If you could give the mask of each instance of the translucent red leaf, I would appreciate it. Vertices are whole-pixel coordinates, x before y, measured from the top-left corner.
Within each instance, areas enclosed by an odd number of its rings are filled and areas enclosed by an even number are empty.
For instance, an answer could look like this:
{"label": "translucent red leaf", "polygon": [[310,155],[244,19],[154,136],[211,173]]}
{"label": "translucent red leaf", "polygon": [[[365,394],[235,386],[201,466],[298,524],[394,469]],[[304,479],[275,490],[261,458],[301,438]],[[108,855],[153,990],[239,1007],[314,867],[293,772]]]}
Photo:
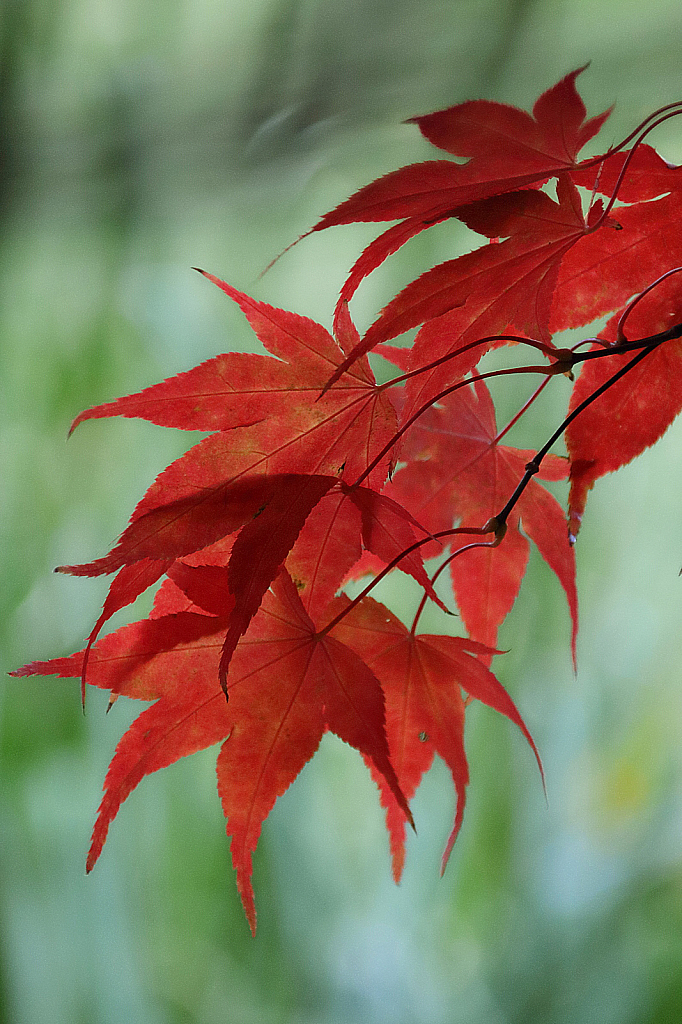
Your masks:
{"label": "translucent red leaf", "polygon": [[[325,730],[329,729],[365,755],[410,823],[412,817],[390,761],[385,728],[384,696],[377,678],[357,654],[334,637],[321,635],[306,612],[287,573],[279,575],[236,649],[228,672],[229,705],[218,684],[218,671],[227,617],[184,612],[133,623],[100,640],[92,649],[88,681],[116,693],[157,702],[138,717],[120,741],[108,772],[87,864],[90,871],[101,852],[110,825],[122,803],[144,776],[221,740],[226,740],[218,758],[218,787],[226,816],[238,886],[250,925],[255,931],[255,911],[251,881],[251,860],[265,816],[314,753]],[[79,676],[84,652],[71,657],[27,665],[14,675],[47,674]],[[208,576],[190,566],[175,575],[189,591]],[[220,585],[220,577],[211,573],[210,586]]]}
{"label": "translucent red leaf", "polygon": [[[108,555],[84,565],[60,566],[59,571],[76,575],[92,576],[110,573],[144,559],[175,559],[200,549],[237,530],[250,520],[272,499],[283,477],[261,475],[229,477],[230,460],[226,459],[222,467],[215,466],[213,456],[223,435],[212,435],[162,472],[138,506],[120,540]],[[210,484],[222,471],[229,480]],[[173,493],[184,492],[183,496],[173,500]],[[205,485],[201,483],[203,470]]]}
{"label": "translucent red leaf", "polygon": [[175,561],[168,571],[168,576],[173,582],[191,601],[193,605],[197,606],[211,614],[221,616],[229,616],[233,609],[235,600],[229,588],[229,575],[227,566],[205,564],[194,566],[182,561]]}
{"label": "translucent red leaf", "polygon": [[[218,683],[218,663],[227,621],[227,617],[217,617],[185,611],[146,619],[124,626],[100,639],[91,649],[87,681],[90,685],[141,700],[152,700],[162,696],[179,697],[187,687],[202,684],[225,700]],[[68,657],[30,663],[12,674],[16,676],[41,675],[57,675],[61,677],[77,677],[81,675],[85,650]]]}
{"label": "translucent red leaf", "polygon": [[362,281],[368,275],[411,238],[426,228],[447,219],[448,215],[426,221],[422,218],[412,217],[394,225],[375,239],[367,246],[353,266],[341,290],[335,311],[335,334],[338,338],[337,324],[343,305],[349,303]]}
{"label": "translucent red leaf", "polygon": [[325,216],[314,227],[312,231],[355,221],[403,220],[373,241],[356,261],[340,295],[339,304],[349,301],[362,280],[415,234],[449,217],[461,218],[461,206],[521,188],[535,188],[554,175],[574,165],[579,151],[598,131],[610,112],[585,121],[585,108],[575,88],[575,79],[584,69],[578,69],[545,92],[534,105],[533,116],[515,107],[488,101],[471,101],[427,115],[410,119],[434,145],[468,161],[463,164],[435,161],[406,166],[369,184]]}
{"label": "translucent red leaf", "polygon": [[[682,409],[682,341],[675,339],[664,343],[582,412],[569,426],[565,434],[570,461],[569,531],[573,537],[577,537],[589,490],[598,478],[623,466],[659,439]],[[666,330],[682,320],[682,283],[678,274],[664,281],[638,303],[626,322],[625,328],[630,339],[643,338]],[[589,361],[584,366],[572,392],[569,411],[574,409],[617,371],[633,358],[634,353],[628,352]],[[619,315],[612,318],[600,337],[609,341],[615,340]]]}
{"label": "translucent red leaf", "polygon": [[410,119],[430,142],[456,156],[471,158],[467,168],[483,164],[486,176],[495,173],[504,178],[513,173],[531,170],[548,174],[553,169],[573,163],[579,151],[600,129],[610,112],[605,112],[585,121],[586,109],[575,87],[575,78],[585,70],[586,65],[565,77],[541,95],[534,105],[532,115],[513,106],[489,101],[469,101],[436,113]]}
{"label": "translucent red leaf", "polygon": [[598,230],[581,238],[562,260],[555,288],[550,325],[551,332],[583,326],[596,318],[620,308],[635,294],[641,291],[666,271],[682,264],[682,236],[678,228],[682,215],[682,192],[676,191],[657,200],[614,209],[608,221]]}
{"label": "translucent red leaf", "polygon": [[342,490],[328,492],[310,513],[286,561],[286,567],[294,582],[305,610],[314,620],[321,615],[342,585],[350,567],[360,558],[362,522],[359,509]]}
{"label": "translucent red leaf", "polygon": [[[455,820],[443,857],[443,871],[462,822],[469,774],[464,747],[465,707],[461,690],[501,712],[517,724],[530,744],[542,770],[537,749],[514,703],[493,674],[478,657],[494,655],[494,650],[469,640],[447,636],[412,634],[386,607],[366,597],[343,617],[331,632],[355,651],[380,679],[386,701],[386,725],[391,758],[402,792],[410,800],[437,753],[450,769],[457,798]],[[392,794],[380,781],[387,820],[395,881],[399,881],[404,863],[405,819]],[[336,613],[349,605],[348,599],[342,596],[331,610]]]}
{"label": "translucent red leaf", "polygon": [[[433,533],[459,523],[465,526],[482,527],[490,517],[500,512],[517,485],[534,453],[496,443],[497,430],[492,397],[482,381],[446,397],[438,408],[432,408],[407,432],[402,452],[408,463],[396,473],[386,492],[402,503]],[[566,593],[572,622],[573,646],[577,629],[577,601],[574,554],[568,542],[562,509],[554,497],[534,479],[527,487],[508,520],[508,532],[499,547],[470,551],[452,561],[451,572],[456,600],[470,636],[491,647],[496,645],[497,630],[516,599],[525,569],[528,553],[527,533],[555,573]],[[538,477],[545,479],[563,479],[568,473],[567,461],[551,455],[544,460]],[[471,542],[472,537],[453,539],[452,550]],[[436,553],[432,545],[429,556]]]}
{"label": "translucent red leaf", "polygon": [[252,858],[265,816],[314,753],[326,728],[365,755],[385,782],[408,821],[412,819],[389,758],[385,729],[384,700],[378,680],[357,654],[331,636],[318,636],[287,574],[280,575],[235,653],[229,673],[230,710],[234,723],[218,757],[218,785],[225,815],[239,890],[251,928],[255,932],[255,909],[251,882]]}
{"label": "translucent red leaf", "polygon": [[584,123],[585,108],[575,88],[575,80],[581,69],[570,74],[540,97],[534,108],[534,116],[511,106],[487,101],[471,101],[431,114],[410,119],[432,143],[456,156],[469,158],[466,163],[458,164],[445,161],[435,161],[411,165],[388,174],[360,190],[321,219],[312,230],[320,230],[333,225],[358,221],[376,221],[420,217],[428,220],[455,212],[455,208],[474,201],[527,186],[572,166],[579,150],[600,129],[609,111]]}

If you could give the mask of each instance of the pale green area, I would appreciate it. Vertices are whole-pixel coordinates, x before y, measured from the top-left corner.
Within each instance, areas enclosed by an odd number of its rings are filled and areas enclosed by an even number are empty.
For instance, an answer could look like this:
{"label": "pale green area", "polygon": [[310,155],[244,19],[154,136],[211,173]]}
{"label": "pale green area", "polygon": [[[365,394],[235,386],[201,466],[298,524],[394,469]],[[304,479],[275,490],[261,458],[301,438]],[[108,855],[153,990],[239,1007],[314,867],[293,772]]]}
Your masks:
{"label": "pale green area", "polygon": [[[469,713],[468,744],[473,778],[463,831],[443,880],[437,870],[454,809],[447,772],[437,764],[413,804],[420,835],[410,838],[404,883],[393,886],[376,792],[358,756],[330,737],[267,821],[254,869],[260,929],[252,941],[235,892],[210,750],[147,779],[124,806],[94,873],[84,876],[85,854],[108,760],[134,709],[121,703],[105,718],[105,695],[93,693],[84,719],[75,682],[35,679],[4,682],[0,726],[0,1017],[15,1024],[257,1024],[384,1024],[655,1024],[682,1019],[682,583],[680,427],[637,463],[596,487],[578,548],[582,625],[577,679],[570,665],[567,616],[559,586],[537,557],[503,636],[498,671],[521,708],[544,756],[550,807],[546,806],[531,753],[511,726],[480,706]],[[106,583],[52,575],[54,565],[94,558],[108,550],[151,478],[188,443],[173,432],[130,421],[87,422],[66,445],[67,425],[80,409],[140,388],[230,347],[249,348],[250,334],[229,301],[188,268],[201,265],[260,297],[329,322],[336,292],[371,227],[348,227],[307,240],[258,280],[267,262],[322,213],[378,174],[433,153],[404,118],[468,98],[485,97],[526,105],[565,73],[592,59],[579,83],[592,113],[619,102],[604,137],[614,142],[657,106],[682,97],[680,3],[522,2],[211,0],[146,2],[5,0],[0,12],[0,645],[3,671],[80,647],[97,614]],[[423,236],[366,283],[353,308],[361,328],[402,284],[454,250],[449,228]],[[563,409],[567,388],[558,385],[521,443],[541,442]],[[682,160],[682,122],[672,122],[655,139],[667,158]],[[395,582],[384,593],[409,616],[416,596]]]}

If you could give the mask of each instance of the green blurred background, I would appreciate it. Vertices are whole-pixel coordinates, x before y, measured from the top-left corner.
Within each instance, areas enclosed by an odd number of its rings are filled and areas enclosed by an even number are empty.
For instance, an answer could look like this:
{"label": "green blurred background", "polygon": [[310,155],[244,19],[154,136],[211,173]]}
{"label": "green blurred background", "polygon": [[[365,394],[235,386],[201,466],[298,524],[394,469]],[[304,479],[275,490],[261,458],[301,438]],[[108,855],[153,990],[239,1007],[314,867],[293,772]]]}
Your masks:
{"label": "green blurred background", "polygon": [[[236,895],[209,750],[147,779],[124,806],[94,873],[85,877],[84,858],[108,760],[123,729],[140,709],[119,702],[105,718],[106,695],[92,692],[84,719],[75,681],[10,679],[2,687],[0,732],[0,1018],[19,1024],[171,1024],[229,1022],[489,1024],[655,1024],[682,1019],[682,591],[680,428],[675,425],[655,450],[595,488],[577,548],[582,621],[577,679],[570,665],[567,615],[559,585],[535,555],[518,604],[504,627],[497,670],[524,714],[545,758],[549,808],[530,753],[517,731],[483,707],[472,707],[467,726],[472,782],[463,832],[442,881],[437,870],[453,812],[452,788],[442,763],[433,767],[413,805],[420,835],[410,837],[404,881],[393,886],[377,793],[357,755],[331,736],[267,820],[254,867],[260,930],[252,941]],[[187,447],[188,437],[132,420],[87,422],[66,445],[67,426],[78,410],[153,383],[228,348],[248,349],[252,339],[237,309],[189,267],[200,265],[259,297],[329,323],[335,297],[355,254],[377,232],[370,226],[351,226],[308,239],[258,279],[270,259],[328,209],[378,174],[433,153],[405,118],[473,97],[526,105],[571,69],[593,61],[578,83],[592,114],[618,102],[602,137],[616,142],[655,107],[682,97],[680,0],[643,3],[575,0],[346,0],[136,0],[2,0],[0,17],[0,659],[3,671],[80,647],[98,612],[107,581],[54,576],[53,566],[97,557],[109,549],[153,475]],[[457,251],[449,225],[415,240],[365,283],[353,306],[360,327],[415,273]],[[516,440],[540,444],[561,415],[568,391],[559,385]],[[670,122],[652,140],[667,158],[682,163],[682,122]],[[391,582],[385,598],[409,616],[417,596]]]}

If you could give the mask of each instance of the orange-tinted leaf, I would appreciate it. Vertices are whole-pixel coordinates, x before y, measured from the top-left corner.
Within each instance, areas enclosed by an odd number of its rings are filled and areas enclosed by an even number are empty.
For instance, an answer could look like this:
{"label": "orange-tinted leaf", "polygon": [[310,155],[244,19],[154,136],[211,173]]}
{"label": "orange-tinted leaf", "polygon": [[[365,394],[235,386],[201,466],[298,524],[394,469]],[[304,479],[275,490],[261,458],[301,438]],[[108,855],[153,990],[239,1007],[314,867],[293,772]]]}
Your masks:
{"label": "orange-tinted leaf", "polygon": [[[365,755],[410,823],[412,817],[390,761],[385,729],[384,697],[376,677],[358,655],[334,637],[319,635],[287,573],[278,576],[233,655],[228,675],[229,705],[219,687],[218,672],[227,617],[185,612],[170,614],[125,626],[95,644],[90,653],[89,682],[115,693],[157,702],[139,716],[120,741],[109,769],[87,864],[90,871],[99,856],[110,825],[121,804],[143,777],[193,752],[225,739],[218,761],[218,787],[226,816],[238,886],[250,925],[255,931],[255,912],[251,882],[251,860],[265,816],[314,753],[326,728]],[[76,676],[81,672],[84,651],[70,657],[27,665],[14,675],[49,674]],[[204,574],[190,566],[174,575],[190,592]],[[220,604],[220,576],[211,573],[210,584]]]}
{"label": "orange-tinted leaf", "polygon": [[[319,394],[330,374],[341,363],[342,353],[331,335],[321,326],[308,318],[259,302],[210,274],[201,272],[239,305],[259,339],[276,360],[257,354],[226,353],[135,394],[95,407],[80,414],[73,422],[71,431],[84,420],[118,415],[142,418],[164,426],[204,431],[225,430],[258,422],[266,416],[286,416],[297,404],[309,405]],[[374,383],[369,366],[363,363],[355,366],[339,388],[340,393],[325,403],[324,411],[340,413],[348,402],[367,395],[367,387]]]}
{"label": "orange-tinted leaf", "polygon": [[84,653],[81,676],[81,703],[85,705],[85,686],[89,651],[106,622],[119,610],[133,602],[168,570],[172,562],[168,560],[158,560],[145,558],[122,568],[111,583],[101,614],[91,632]]}
{"label": "orange-tinted leaf", "polygon": [[251,928],[255,931],[255,910],[251,883],[252,855],[260,834],[262,821],[314,753],[326,728],[364,754],[385,782],[406,818],[412,820],[389,759],[385,729],[384,700],[378,680],[357,654],[331,636],[318,636],[287,574],[279,576],[250,629],[235,651],[229,674],[230,711],[234,724],[218,758],[218,787],[226,816],[238,886]]}
{"label": "orange-tinted leaf", "polygon": [[[227,618],[189,612],[179,612],[146,619],[125,626],[102,638],[91,648],[87,682],[92,685],[140,700],[152,700],[165,695],[175,697],[183,693],[185,689],[201,682],[225,701],[218,684],[218,664]],[[85,650],[68,657],[30,663],[12,674],[16,676],[41,675],[57,675],[63,677],[80,677]],[[206,637],[215,637],[209,646]]]}

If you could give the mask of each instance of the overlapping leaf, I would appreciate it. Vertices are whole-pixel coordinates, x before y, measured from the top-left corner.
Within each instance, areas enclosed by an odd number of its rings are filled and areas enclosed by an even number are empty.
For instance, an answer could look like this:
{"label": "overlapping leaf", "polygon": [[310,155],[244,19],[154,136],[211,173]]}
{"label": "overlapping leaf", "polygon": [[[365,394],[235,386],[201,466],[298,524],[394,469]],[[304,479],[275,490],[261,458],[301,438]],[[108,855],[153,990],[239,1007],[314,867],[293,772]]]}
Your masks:
{"label": "overlapping leaf", "polygon": [[[366,363],[353,368],[332,393],[316,401],[329,374],[340,362],[343,354],[332,337],[314,321],[259,303],[212,277],[221,288],[241,305],[257,335],[279,361],[253,355],[226,355],[145,391],[83,413],[75,423],[91,417],[118,415],[142,417],[166,425],[218,430],[163,471],[138,505],[116,548],[107,556],[86,565],[64,567],[64,571],[88,575],[113,572],[122,566],[146,557],[163,558],[181,557],[239,529],[275,497],[277,475],[314,473],[355,480],[391,436],[396,418],[388,394],[377,389]],[[383,484],[389,459],[374,469],[371,480]],[[240,371],[233,377],[233,365]]]}
{"label": "overlapping leaf", "polygon": [[553,292],[561,261],[572,247],[585,236],[586,225],[578,192],[564,175],[558,183],[558,204],[544,193],[528,191],[498,198],[469,208],[464,218],[483,233],[495,236],[498,232],[510,235],[505,242],[491,244],[433,269],[403,290],[385,309],[355,351],[368,350],[427,319],[415,340],[407,367],[413,372],[439,362],[408,380],[402,412],[403,423],[450,385],[465,376],[495,343],[484,339],[515,329],[550,346],[549,323]]}
{"label": "overlapping leaf", "polygon": [[[361,603],[352,608],[333,630],[333,634],[358,653],[380,680],[386,701],[386,725],[391,758],[402,792],[410,800],[437,752],[451,771],[457,802],[455,820],[442,860],[444,869],[462,823],[469,775],[463,740],[465,708],[461,690],[504,714],[517,724],[530,744],[542,769],[537,749],[511,698],[478,656],[489,656],[495,652],[479,643],[456,637],[411,633],[386,607],[366,597]],[[399,882],[404,864],[405,816],[393,793],[379,777],[386,812],[395,880]],[[331,609],[335,612],[349,606],[348,598],[341,597]]]}
{"label": "overlapping leaf", "polygon": [[[480,233],[492,237],[505,237],[507,241],[486,246],[433,268],[405,288],[385,309],[366,334],[355,352],[360,354],[426,321],[431,320],[467,303],[472,307],[501,307],[496,319],[500,329],[511,323],[534,338],[550,341],[548,326],[551,299],[560,261],[571,246],[582,236],[586,227],[577,190],[567,175],[561,175],[557,191],[559,201],[555,202],[543,192],[530,190],[497,197],[459,210],[460,219]],[[442,354],[434,351],[432,359]]]}
{"label": "overlapping leaf", "polygon": [[598,317],[622,307],[635,294],[641,291],[665,272],[682,264],[682,239],[677,228],[682,214],[682,191],[677,190],[657,200],[616,208],[606,223],[592,234],[586,234],[563,258],[557,278],[549,327],[552,332],[586,325]]}
{"label": "overlapping leaf", "polygon": [[[466,526],[480,527],[500,511],[516,487],[534,453],[498,444],[493,401],[483,381],[445,398],[440,407],[429,410],[407,433],[402,452],[408,463],[396,475],[388,491],[434,533],[458,522]],[[534,479],[525,491],[508,522],[508,531],[501,546],[469,551],[451,563],[451,574],[457,603],[470,636],[492,648],[496,645],[497,631],[516,599],[528,557],[527,534],[536,544],[543,558],[553,569],[566,592],[572,623],[573,644],[577,629],[577,603],[574,554],[567,541],[565,521],[557,500]],[[549,480],[563,479],[568,473],[567,461],[550,455],[543,462],[539,477]],[[453,551],[471,542],[471,537],[463,537],[450,544]]]}
{"label": "overlapping leaf", "polygon": [[[406,166],[371,183],[325,216],[314,226],[313,231],[353,221],[402,220],[372,242],[356,263],[340,295],[339,305],[350,300],[363,278],[419,231],[450,217],[465,219],[461,214],[469,205],[521,189],[535,189],[550,178],[576,166],[579,150],[597,133],[610,111],[585,121],[586,110],[574,84],[583,68],[568,75],[539,98],[531,115],[512,106],[486,101],[471,101],[412,120],[430,142],[456,156],[467,158],[466,164],[436,161]],[[377,336],[370,345],[364,338],[361,347],[347,357],[344,368],[382,339]]]}

